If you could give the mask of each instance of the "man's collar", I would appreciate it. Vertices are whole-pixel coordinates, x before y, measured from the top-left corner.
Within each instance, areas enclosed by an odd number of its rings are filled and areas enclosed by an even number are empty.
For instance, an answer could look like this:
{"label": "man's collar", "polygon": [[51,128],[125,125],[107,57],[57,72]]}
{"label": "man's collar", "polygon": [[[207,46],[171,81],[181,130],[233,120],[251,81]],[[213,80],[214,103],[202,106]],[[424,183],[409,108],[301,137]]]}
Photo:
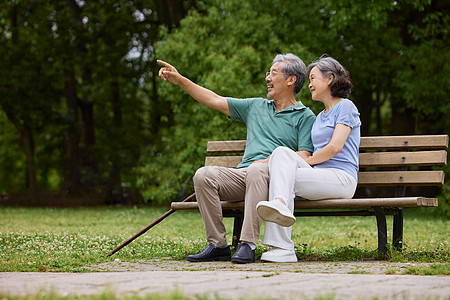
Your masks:
{"label": "man's collar", "polygon": [[[307,107],[303,105],[301,101],[298,101],[295,105],[287,107],[281,111],[285,111],[300,110],[306,109],[305,108]],[[272,99],[273,100],[268,100],[268,104],[269,103],[275,106],[274,100]]]}
{"label": "man's collar", "polygon": [[291,106],[293,110],[302,110],[306,108],[305,104],[304,106],[303,103],[300,101],[298,101],[297,104],[296,104],[293,106]]}

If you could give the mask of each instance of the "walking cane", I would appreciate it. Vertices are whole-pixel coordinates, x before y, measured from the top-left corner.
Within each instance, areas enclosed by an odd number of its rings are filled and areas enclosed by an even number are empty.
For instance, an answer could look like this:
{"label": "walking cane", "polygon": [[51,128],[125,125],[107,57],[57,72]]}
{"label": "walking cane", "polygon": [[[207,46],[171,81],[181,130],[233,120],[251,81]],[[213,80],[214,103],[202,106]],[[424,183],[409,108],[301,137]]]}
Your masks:
{"label": "walking cane", "polygon": [[[138,237],[143,234],[154,226],[159,223],[171,214],[175,212],[175,210],[171,209],[159,217],[157,219],[147,226],[143,228],[137,233],[133,236],[128,239],[120,245],[106,255],[108,257],[110,256],[130,243]],[[183,200],[180,202],[186,202],[194,198],[195,196],[195,192],[187,197]]]}

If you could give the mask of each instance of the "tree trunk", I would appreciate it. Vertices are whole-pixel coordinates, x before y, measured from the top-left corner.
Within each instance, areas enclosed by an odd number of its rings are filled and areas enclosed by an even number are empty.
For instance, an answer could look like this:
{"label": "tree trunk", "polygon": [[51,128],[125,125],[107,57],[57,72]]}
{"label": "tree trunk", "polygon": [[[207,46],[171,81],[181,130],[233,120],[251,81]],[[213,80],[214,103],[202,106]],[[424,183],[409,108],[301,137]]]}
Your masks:
{"label": "tree trunk", "polygon": [[183,4],[183,1],[177,0],[155,0],[156,4],[158,17],[158,22],[161,24],[165,24],[170,30],[178,27],[180,20],[185,16],[185,12]]}
{"label": "tree trunk", "polygon": [[[109,183],[108,192],[111,198],[109,202],[115,203],[119,203],[123,202],[122,196],[121,185],[121,169],[122,163],[120,155],[121,151],[111,151],[111,164],[110,179]],[[120,98],[120,93],[119,84],[116,79],[112,84],[112,95],[113,123],[113,128],[111,136],[116,143],[116,147],[122,147],[122,128],[123,122],[121,105]],[[111,147],[115,147],[114,143]]]}
{"label": "tree trunk", "polygon": [[83,122],[83,141],[86,146],[90,148],[91,147],[96,144],[95,143],[95,137],[94,114],[94,110],[93,103],[88,101],[80,101],[79,103],[79,107],[81,111],[81,114]]}
{"label": "tree trunk", "polygon": [[14,125],[20,133],[22,141],[26,159],[26,184],[27,192],[32,204],[38,204],[38,189],[36,173],[35,149],[34,144],[34,139],[32,129],[22,122],[8,109],[4,105],[2,107],[8,118]]}
{"label": "tree trunk", "polygon": [[34,139],[32,129],[27,126],[23,126],[21,132],[24,149],[26,157],[26,178],[27,188],[28,194],[32,203],[37,204],[38,202],[38,192],[36,172],[35,149],[34,143]]}
{"label": "tree trunk", "polygon": [[89,101],[86,94],[80,98],[78,91],[77,73],[80,71],[83,82],[91,82],[90,70],[81,62],[86,55],[87,50],[85,44],[79,41],[77,45],[72,45],[73,41],[69,40],[70,36],[67,34],[72,26],[75,28],[81,24],[81,18],[82,10],[74,0],[67,0],[65,5],[63,2],[57,2],[55,6],[57,11],[61,13],[61,19],[65,14],[65,9],[69,8],[72,18],[69,23],[62,19],[58,22],[64,39],[65,48],[69,50],[76,57],[81,59],[77,60],[64,55],[65,59],[64,64],[66,68],[64,72],[65,86],[65,94],[70,125],[69,132],[69,143],[65,160],[64,187],[69,193],[76,193],[88,190],[90,182],[84,182],[81,174],[81,168],[86,167],[91,172],[98,173],[95,160],[93,155],[95,142],[94,113],[93,103]]}
{"label": "tree trunk", "polygon": [[[26,123],[16,116],[13,111],[4,105],[2,107],[6,114],[8,118],[14,125],[20,133],[26,158],[26,186],[28,194],[32,203],[36,205],[38,201],[36,168],[35,155],[34,140],[32,128],[26,125]],[[18,19],[18,9],[17,5],[13,4],[10,16],[11,20],[12,42],[13,44],[17,45],[19,40]]]}
{"label": "tree trunk", "polygon": [[79,148],[80,140],[79,123],[78,108],[76,92],[76,83],[73,69],[69,71],[66,71],[64,75],[65,85],[65,93],[67,108],[67,116],[70,126],[69,130],[68,145],[67,153],[65,159],[65,165],[63,186],[66,191],[70,193],[75,193],[79,191],[81,187],[81,176],[79,168],[80,167],[79,156]]}

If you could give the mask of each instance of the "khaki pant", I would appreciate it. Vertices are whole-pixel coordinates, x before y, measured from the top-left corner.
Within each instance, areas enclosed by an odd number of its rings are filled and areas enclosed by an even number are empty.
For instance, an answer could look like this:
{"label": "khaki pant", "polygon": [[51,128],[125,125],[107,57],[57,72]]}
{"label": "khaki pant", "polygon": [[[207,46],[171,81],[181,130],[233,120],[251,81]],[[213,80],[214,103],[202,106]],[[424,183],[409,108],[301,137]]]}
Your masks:
{"label": "khaki pant", "polygon": [[194,177],[194,186],[199,209],[202,215],[205,226],[207,239],[208,243],[212,243],[217,247],[222,247],[227,245],[226,236],[226,231],[223,221],[222,209],[220,204],[220,200],[234,202],[241,201],[245,201],[243,226],[240,240],[246,242],[257,244],[260,234],[261,218],[257,215],[256,206],[259,201],[268,200],[269,180],[268,163],[253,163],[249,167],[237,169],[212,166],[206,166],[198,169]]}

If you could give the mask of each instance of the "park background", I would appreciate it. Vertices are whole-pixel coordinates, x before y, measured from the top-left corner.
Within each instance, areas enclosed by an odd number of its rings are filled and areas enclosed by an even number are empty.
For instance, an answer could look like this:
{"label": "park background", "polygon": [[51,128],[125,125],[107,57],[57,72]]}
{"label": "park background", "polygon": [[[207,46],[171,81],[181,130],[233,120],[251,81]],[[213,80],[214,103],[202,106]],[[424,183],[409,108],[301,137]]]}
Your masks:
{"label": "park background", "polygon": [[[350,71],[355,88],[351,98],[361,111],[362,135],[448,134],[450,130],[450,102],[448,98],[450,82],[449,21],[450,2],[445,0],[377,1],[221,0],[187,1],[165,0],[69,0],[63,1],[11,0],[0,3],[0,205],[52,205],[145,204],[162,205],[181,199],[193,191],[192,177],[196,169],[203,165],[207,140],[245,139],[245,126],[199,104],[179,88],[159,79],[156,58],[170,62],[185,76],[223,96],[242,97],[262,97],[266,95],[265,76],[276,53],[293,52],[308,64],[324,53],[336,58]],[[419,193],[439,197],[439,208],[432,212],[450,216],[450,185],[448,179],[442,189],[428,188]],[[305,86],[296,98],[317,113],[322,109],[321,104],[312,102]],[[449,179],[450,170],[447,166],[446,173]]]}

